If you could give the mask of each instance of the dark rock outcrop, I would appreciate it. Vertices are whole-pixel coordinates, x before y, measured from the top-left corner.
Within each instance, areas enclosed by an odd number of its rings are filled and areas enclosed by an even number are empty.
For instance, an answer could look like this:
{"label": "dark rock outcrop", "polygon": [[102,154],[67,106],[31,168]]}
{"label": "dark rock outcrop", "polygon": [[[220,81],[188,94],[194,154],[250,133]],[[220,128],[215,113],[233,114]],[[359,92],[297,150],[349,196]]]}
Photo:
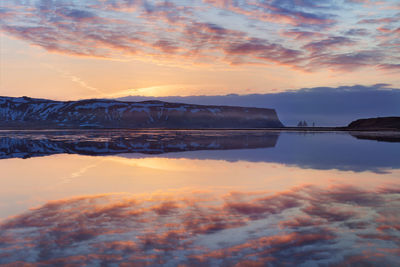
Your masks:
{"label": "dark rock outcrop", "polygon": [[379,117],[377,118],[373,118],[361,119],[351,122],[347,127],[348,129],[353,130],[400,130],[400,117]]}
{"label": "dark rock outcrop", "polygon": [[115,128],[134,129],[143,128],[176,129],[236,128],[266,128],[283,127],[274,109],[221,106],[212,106],[170,103],[158,101],[130,102],[96,99],[64,102],[41,99],[34,99],[26,97],[17,98],[9,97],[0,97],[0,128],[31,129],[56,128]]}

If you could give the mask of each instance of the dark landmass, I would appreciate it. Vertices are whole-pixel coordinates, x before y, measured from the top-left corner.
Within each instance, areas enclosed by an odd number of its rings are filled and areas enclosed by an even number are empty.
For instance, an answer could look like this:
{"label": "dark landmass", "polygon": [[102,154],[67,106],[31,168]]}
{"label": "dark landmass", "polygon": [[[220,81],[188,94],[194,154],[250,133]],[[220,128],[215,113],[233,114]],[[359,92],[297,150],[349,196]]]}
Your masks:
{"label": "dark landmass", "polygon": [[[352,122],[347,126],[341,127],[288,127],[278,128],[279,130],[292,131],[322,132],[325,131],[347,131],[351,132],[351,135],[360,139],[366,139],[382,141],[394,142],[398,142],[398,131],[400,131],[400,117],[383,117],[360,119],[356,120]],[[373,133],[363,133],[365,132],[375,132]],[[387,134],[387,132],[392,132],[394,133]]]}
{"label": "dark landmass", "polygon": [[239,149],[262,148],[275,147],[279,136],[279,132],[246,132],[234,131],[236,132],[204,131],[117,131],[103,131],[99,130],[95,131],[81,131],[47,131],[43,132],[37,131],[30,132],[10,131],[0,132],[0,159],[11,158],[25,158],[66,153],[70,154],[91,155],[112,155],[126,153],[159,154],[171,152],[178,152],[204,150],[218,150]]}
{"label": "dark landmass", "polygon": [[307,120],[308,125],[314,124],[323,127],[337,127],[346,125],[352,121],[362,118],[396,116],[400,116],[400,88],[393,88],[388,84],[377,84],[369,86],[357,85],[352,86],[324,87],[304,88],[297,90],[290,90],[278,93],[254,94],[239,94],[196,96],[172,96],[160,97],[138,96],[128,96],[119,98],[118,100],[125,101],[134,101],[159,100],[169,102],[210,105],[247,106],[263,108],[273,108],[278,112],[279,118],[284,125],[289,126],[296,126],[299,121]]}
{"label": "dark landmass", "polygon": [[[226,106],[217,106],[171,103],[159,101],[126,102],[114,100],[96,99],[74,101],[56,101],[41,99],[35,99],[27,97],[16,98],[10,97],[0,97],[0,129],[7,130],[86,129],[131,129],[135,130],[142,129],[191,130],[195,129],[202,130],[248,130],[319,132],[330,131],[354,131],[361,132],[378,131],[383,132],[400,130],[400,117],[384,117],[361,119],[351,122],[348,126],[340,127],[285,127],[280,121],[274,109]],[[355,138],[394,142],[398,142],[398,137],[375,135],[366,135],[351,133]]]}
{"label": "dark landmass", "polygon": [[97,99],[74,101],[56,101],[23,97],[19,98],[7,97],[0,97],[0,129],[80,129],[84,128],[95,129],[206,129],[213,128],[217,129],[232,128],[268,128],[283,127],[274,109],[224,106],[212,106],[172,103],[157,101],[127,102]]}
{"label": "dark landmass", "polygon": [[378,118],[373,118],[361,119],[351,122],[347,127],[347,129],[352,130],[400,130],[400,117],[376,117]]}

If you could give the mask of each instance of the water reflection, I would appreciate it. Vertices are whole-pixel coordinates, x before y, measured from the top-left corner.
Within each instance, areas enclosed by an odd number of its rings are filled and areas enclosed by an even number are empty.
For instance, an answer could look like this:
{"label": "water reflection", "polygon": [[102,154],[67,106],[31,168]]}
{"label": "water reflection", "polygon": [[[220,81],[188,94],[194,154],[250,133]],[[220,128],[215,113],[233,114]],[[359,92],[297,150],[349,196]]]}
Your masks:
{"label": "water reflection", "polygon": [[11,266],[64,266],[102,265],[141,266],[147,265],[194,266],[397,266],[400,261],[400,143],[371,140],[355,138],[347,133],[313,133],[246,131],[139,131],[49,132],[0,132],[0,227],[0,265]]}
{"label": "water reflection", "polygon": [[396,143],[400,142],[400,132],[350,132],[351,135],[358,139],[370,140],[374,140],[382,142],[389,142]]}
{"label": "water reflection", "polygon": [[211,190],[226,193],[233,191],[259,191],[280,192],[297,186],[312,185],[318,186],[348,184],[369,186],[366,190],[397,183],[400,176],[400,170],[390,170],[383,174],[374,172],[359,172],[332,170],[320,170],[301,168],[294,165],[287,165],[277,163],[215,160],[151,157],[130,159],[117,156],[97,157],[64,154],[37,158],[0,160],[0,221],[10,216],[23,212],[32,207],[36,207],[52,200],[67,198],[78,195],[92,195],[119,192],[125,192],[131,194],[150,194],[154,192],[167,192],[179,190]]}
{"label": "water reflection", "polygon": [[171,152],[201,150],[218,150],[252,148],[259,148],[274,147],[279,136],[279,132],[245,131],[125,131],[103,131],[71,131],[23,132],[6,132],[0,133],[0,158],[25,158],[63,153],[87,155],[111,155],[123,153],[136,152],[147,154],[158,154]]}
{"label": "water reflection", "polygon": [[400,197],[400,187],[384,187],[368,190],[350,185],[329,187],[303,186],[272,194],[265,192],[234,192],[223,195],[217,195],[210,192],[193,192],[178,194],[157,194],[139,197],[126,194],[113,194],[78,197],[54,201],[10,219],[0,227],[0,263],[33,263],[58,265],[65,264],[75,265],[121,263],[127,264],[154,265],[212,266],[219,265],[226,266],[260,264],[287,265],[291,266],[312,265],[348,266],[355,263],[368,265],[395,266],[399,259],[400,233]]}
{"label": "water reflection", "polygon": [[302,168],[350,170],[360,172],[365,171],[384,172],[388,169],[400,168],[400,134],[396,132],[366,133],[358,132],[338,132],[320,133],[263,131],[258,131],[67,131],[27,132],[0,132],[0,159],[13,158],[25,158],[65,153],[84,155],[119,155],[123,157],[132,158],[148,157],[161,154],[166,158],[212,159],[232,161],[273,162],[298,166]]}

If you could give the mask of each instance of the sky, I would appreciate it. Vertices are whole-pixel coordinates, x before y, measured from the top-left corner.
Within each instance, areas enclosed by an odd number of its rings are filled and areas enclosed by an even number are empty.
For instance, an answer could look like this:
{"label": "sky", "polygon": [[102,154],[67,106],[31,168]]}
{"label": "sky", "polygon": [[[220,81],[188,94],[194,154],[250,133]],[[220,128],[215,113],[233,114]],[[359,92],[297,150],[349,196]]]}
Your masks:
{"label": "sky", "polygon": [[64,100],[88,98],[112,98],[130,95],[153,96],[175,96],[276,93],[304,88],[388,84],[393,88],[400,88],[400,2],[393,0],[378,1],[370,0],[242,0],[195,0],[191,1],[111,0],[66,1],[60,0],[2,0],[0,4],[1,31],[0,36],[0,95],[15,96],[26,96]]}

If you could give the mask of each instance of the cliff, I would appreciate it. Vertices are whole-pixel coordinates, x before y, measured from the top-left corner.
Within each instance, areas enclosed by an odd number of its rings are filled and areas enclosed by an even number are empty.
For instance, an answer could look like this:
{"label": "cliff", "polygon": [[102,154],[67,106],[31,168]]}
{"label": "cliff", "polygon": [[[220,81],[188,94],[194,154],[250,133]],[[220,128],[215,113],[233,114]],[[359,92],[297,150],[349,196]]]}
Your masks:
{"label": "cliff", "polygon": [[379,117],[377,118],[373,118],[361,119],[351,122],[347,127],[348,129],[353,130],[400,130],[400,117]]}
{"label": "cliff", "polygon": [[129,102],[97,99],[74,101],[56,101],[23,97],[19,98],[7,97],[0,97],[0,128],[7,129],[30,129],[89,128],[112,128],[135,129],[145,128],[174,129],[184,129],[188,128],[195,129],[218,128],[266,128],[283,127],[274,109],[221,106],[213,106],[172,103],[157,101]]}

